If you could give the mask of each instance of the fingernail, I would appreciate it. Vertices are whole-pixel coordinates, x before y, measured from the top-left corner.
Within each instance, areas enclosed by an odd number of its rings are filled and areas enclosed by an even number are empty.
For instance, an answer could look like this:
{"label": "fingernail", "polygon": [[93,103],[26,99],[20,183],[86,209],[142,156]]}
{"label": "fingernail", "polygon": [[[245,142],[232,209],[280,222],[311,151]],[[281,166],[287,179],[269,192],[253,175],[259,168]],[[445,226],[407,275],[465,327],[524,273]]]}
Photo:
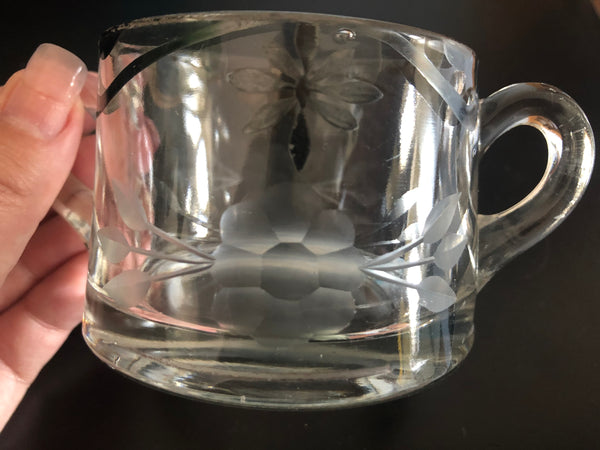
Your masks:
{"label": "fingernail", "polygon": [[86,135],[91,133],[95,130],[96,126],[97,95],[98,87],[98,75],[94,72],[88,72],[84,85],[80,94],[80,97],[82,101],[86,115],[84,119],[84,123],[83,134]]}
{"label": "fingernail", "polygon": [[92,111],[94,118],[97,106],[98,79],[97,73],[93,72],[88,72],[85,80],[84,85],[80,94],[84,107],[88,111]]}
{"label": "fingernail", "polygon": [[21,81],[10,94],[0,114],[17,126],[41,138],[48,139],[57,135],[63,128],[73,104],[85,84],[87,72],[85,64],[73,54],[53,44],[42,44],[36,50],[30,59],[23,74]]}

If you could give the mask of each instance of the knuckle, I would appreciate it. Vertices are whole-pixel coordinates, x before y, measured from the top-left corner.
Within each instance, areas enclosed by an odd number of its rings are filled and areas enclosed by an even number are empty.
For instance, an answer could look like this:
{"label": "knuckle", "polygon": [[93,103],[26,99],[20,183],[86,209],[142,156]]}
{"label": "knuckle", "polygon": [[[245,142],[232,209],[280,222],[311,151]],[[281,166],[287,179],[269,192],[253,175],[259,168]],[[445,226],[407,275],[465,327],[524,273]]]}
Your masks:
{"label": "knuckle", "polygon": [[35,168],[28,164],[26,160],[12,156],[14,153],[0,144],[0,208],[21,206],[34,194],[36,183]]}

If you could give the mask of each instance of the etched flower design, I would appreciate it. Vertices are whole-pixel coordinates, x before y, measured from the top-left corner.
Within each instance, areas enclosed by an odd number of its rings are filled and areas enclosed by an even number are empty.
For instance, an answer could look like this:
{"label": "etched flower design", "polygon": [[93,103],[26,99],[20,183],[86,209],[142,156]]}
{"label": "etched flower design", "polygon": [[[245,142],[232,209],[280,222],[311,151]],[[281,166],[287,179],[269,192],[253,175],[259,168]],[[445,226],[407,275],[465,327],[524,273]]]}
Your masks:
{"label": "etched flower design", "polygon": [[360,286],[365,277],[359,268],[367,261],[362,252],[353,246],[355,234],[353,224],[342,211],[327,208],[323,201],[310,186],[297,183],[284,183],[271,187],[259,197],[238,203],[227,209],[221,219],[222,243],[214,253],[215,262],[210,271],[220,287],[215,297],[213,310],[215,318],[223,328],[252,335],[258,338],[297,339],[305,340],[314,335],[335,333],[347,326],[354,317],[356,307],[352,292]]}
{"label": "etched flower design", "polygon": [[[222,243],[213,254],[215,261],[210,272],[220,287],[214,298],[213,317],[223,328],[263,339],[307,340],[315,336],[339,333],[350,324],[359,312],[354,295],[367,280],[374,280],[383,288],[395,285],[418,292],[420,305],[434,313],[442,312],[456,302],[456,295],[449,283],[441,275],[426,274],[417,282],[404,279],[407,268],[435,266],[443,271],[451,270],[466,248],[466,235],[457,233],[458,193],[445,197],[432,208],[417,238],[381,256],[374,257],[354,247],[355,231],[353,224],[343,211],[327,208],[322,199],[311,186],[298,183],[284,183],[271,187],[259,197],[241,202],[227,209],[221,219]],[[428,246],[432,252],[421,259],[402,259],[413,249],[422,245]],[[416,201],[415,191],[406,196]],[[380,301],[389,302],[386,297]]]}
{"label": "etched flower design", "polygon": [[[467,245],[464,223],[466,215],[459,217],[459,194],[448,195],[434,205],[424,222],[408,225],[398,239],[401,245],[378,257],[355,247],[355,228],[349,217],[341,210],[333,209],[311,185],[300,183],[283,183],[271,186],[265,191],[227,208],[221,216],[220,225],[221,243],[210,254],[202,251],[192,242],[187,242],[169,234],[152,224],[140,200],[115,180],[113,184],[115,203],[125,226],[131,230],[147,233],[169,245],[167,250],[159,251],[134,245],[126,238],[121,229],[111,226],[101,228],[97,233],[100,249],[107,262],[120,265],[132,253],[155,260],[171,261],[170,269],[155,271],[151,265],[131,266],[112,277],[103,287],[108,296],[122,308],[146,307],[149,293],[155,283],[182,277],[210,276],[216,286],[205,300],[209,302],[207,318],[217,322],[221,328],[237,334],[249,335],[264,342],[304,342],[314,337],[337,334],[355,321],[362,309],[403,299],[387,291],[394,285],[417,292],[420,305],[433,313],[438,313],[452,306],[458,299],[447,277],[459,260]],[[355,297],[365,283],[375,283],[381,289],[381,297],[369,306],[361,303]],[[418,201],[419,193],[417,188],[404,194],[398,201],[406,212]],[[408,273],[417,266],[422,269],[415,278]],[[197,292],[199,300],[205,294]]]}
{"label": "etched flower design", "polygon": [[377,101],[384,95],[374,84],[354,76],[349,69],[349,62],[352,58],[353,50],[347,48],[327,53],[319,50],[319,29],[311,24],[300,24],[296,27],[293,43],[290,50],[285,48],[282,36],[277,37],[265,50],[272,66],[271,70],[252,68],[240,68],[228,74],[228,81],[239,90],[247,93],[278,94],[278,98],[263,105],[246,125],[244,131],[251,133],[272,127],[289,115],[293,123],[290,151],[297,169],[301,170],[307,158],[310,146],[306,120],[304,114],[305,110],[316,113],[331,125],[339,129],[349,131],[358,128],[357,111],[356,106]]}

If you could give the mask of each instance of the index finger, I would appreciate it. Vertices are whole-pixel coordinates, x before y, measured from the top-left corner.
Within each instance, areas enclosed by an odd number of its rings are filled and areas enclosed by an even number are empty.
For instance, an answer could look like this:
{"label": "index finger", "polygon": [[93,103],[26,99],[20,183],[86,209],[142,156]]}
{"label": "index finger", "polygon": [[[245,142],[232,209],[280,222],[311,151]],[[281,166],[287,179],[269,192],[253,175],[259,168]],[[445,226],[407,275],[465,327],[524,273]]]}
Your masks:
{"label": "index finger", "polygon": [[19,258],[31,236],[50,207],[66,178],[74,161],[83,128],[84,113],[79,96],[84,84],[87,71],[82,61],[67,51],[45,43],[36,50],[25,70],[12,77],[2,91],[0,102],[0,249],[0,284]]}

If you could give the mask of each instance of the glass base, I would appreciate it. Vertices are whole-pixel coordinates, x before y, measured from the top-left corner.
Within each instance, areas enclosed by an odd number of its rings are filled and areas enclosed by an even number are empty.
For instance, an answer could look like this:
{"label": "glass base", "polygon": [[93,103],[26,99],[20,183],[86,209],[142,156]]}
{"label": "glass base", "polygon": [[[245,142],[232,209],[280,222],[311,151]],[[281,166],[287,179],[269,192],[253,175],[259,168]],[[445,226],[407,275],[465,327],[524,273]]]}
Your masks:
{"label": "glass base", "polygon": [[[250,338],[192,330],[155,323],[118,311],[99,299],[89,298],[89,294],[83,329],[85,340],[95,354],[111,367],[139,381],[179,395],[221,404],[283,410],[318,409],[357,406],[401,397],[421,388],[449,372],[467,355],[473,340],[472,322],[465,322],[465,332],[459,334],[461,324],[454,322],[452,338],[440,334],[439,330],[446,329],[448,322],[430,321],[416,330],[351,340],[311,341],[302,343],[260,342]],[[416,352],[415,343],[421,349]]]}

